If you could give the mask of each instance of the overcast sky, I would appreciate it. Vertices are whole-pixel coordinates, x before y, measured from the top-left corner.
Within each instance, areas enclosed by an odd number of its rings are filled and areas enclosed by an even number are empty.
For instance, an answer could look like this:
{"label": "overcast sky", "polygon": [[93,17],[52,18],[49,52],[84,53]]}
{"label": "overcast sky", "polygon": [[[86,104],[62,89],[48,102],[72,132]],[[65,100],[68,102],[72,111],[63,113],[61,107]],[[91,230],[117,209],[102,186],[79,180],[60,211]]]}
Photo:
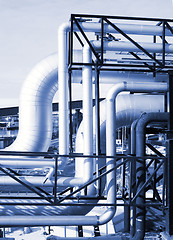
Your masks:
{"label": "overcast sky", "polygon": [[42,59],[52,53],[57,51],[57,35],[58,27],[64,22],[68,21],[72,13],[100,14],[124,16],[135,16],[169,18],[173,18],[173,9],[172,0],[84,0],[6,0],[0,0],[0,107],[5,106],[17,105],[22,84],[32,67]]}

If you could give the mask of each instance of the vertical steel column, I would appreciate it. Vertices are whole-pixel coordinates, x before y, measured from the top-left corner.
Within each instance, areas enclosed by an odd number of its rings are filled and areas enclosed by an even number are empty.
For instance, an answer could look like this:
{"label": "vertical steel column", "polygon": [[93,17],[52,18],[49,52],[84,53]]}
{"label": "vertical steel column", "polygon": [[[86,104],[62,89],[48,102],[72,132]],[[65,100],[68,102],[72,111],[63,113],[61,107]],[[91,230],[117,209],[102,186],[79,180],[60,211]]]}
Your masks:
{"label": "vertical steel column", "polygon": [[96,139],[96,155],[97,155],[101,154],[100,143],[100,114],[99,97],[99,75],[98,62],[96,62],[95,69],[95,117]]}
{"label": "vertical steel column", "polygon": [[57,178],[58,164],[58,157],[55,157],[55,177],[54,190],[54,203],[58,202],[57,201]]}
{"label": "vertical steel column", "polygon": [[[130,232],[130,206],[124,206],[124,232]],[[130,135],[130,131],[127,127],[126,130],[126,135],[128,139],[128,150],[127,154],[130,154],[131,152],[131,146]],[[130,175],[131,167],[131,162],[128,162],[127,165],[129,173]],[[126,174],[126,164],[124,164],[124,179],[126,179],[125,172]],[[131,194],[130,189],[129,191],[129,202],[130,204],[130,199],[131,195],[130,197]],[[130,182],[130,178],[128,176],[128,183]],[[128,188],[129,190],[130,188],[130,184],[128,184]],[[124,196],[125,198],[127,197],[125,196]]]}
{"label": "vertical steel column", "polygon": [[162,37],[162,64],[164,68],[165,62],[165,21],[162,22],[163,26]]}
{"label": "vertical steel column", "polygon": [[70,119],[69,134],[70,132],[69,137],[70,149],[70,153],[74,152],[73,151],[72,134],[73,134],[72,119],[72,83],[71,78],[72,72],[71,68],[73,63],[73,17],[71,20],[71,31],[69,33],[69,40],[68,44],[69,42],[68,49],[68,78],[69,84],[68,82],[69,86],[69,112],[70,116],[69,117]]}
{"label": "vertical steel column", "polygon": [[169,71],[169,113],[170,111],[169,118],[169,124],[168,129],[170,132],[170,134],[168,142],[168,160],[167,177],[168,175],[167,184],[167,204],[166,223],[166,234],[167,232],[168,236],[173,235],[173,173],[173,138],[172,134],[173,128],[173,71]]}
{"label": "vertical steel column", "polygon": [[70,121],[69,126],[70,124],[69,129],[69,139],[70,149],[70,153],[74,152],[73,151],[73,144],[72,140],[73,130],[72,115],[72,87],[71,76],[72,72],[71,74],[71,69],[68,70],[69,80],[69,115]]}
{"label": "vertical steel column", "polygon": [[[95,143],[96,149],[96,155],[100,155],[101,154],[100,141],[100,114],[99,97],[99,72],[100,74],[98,67],[98,62],[96,62],[95,67],[95,127],[96,141],[96,145]],[[98,164],[99,159],[97,157],[95,160],[96,162],[95,161],[96,170],[95,168],[96,173],[96,177],[98,177],[99,173],[99,169]],[[100,186],[99,181],[95,184],[97,184],[97,194],[99,195],[100,190],[99,188]]]}

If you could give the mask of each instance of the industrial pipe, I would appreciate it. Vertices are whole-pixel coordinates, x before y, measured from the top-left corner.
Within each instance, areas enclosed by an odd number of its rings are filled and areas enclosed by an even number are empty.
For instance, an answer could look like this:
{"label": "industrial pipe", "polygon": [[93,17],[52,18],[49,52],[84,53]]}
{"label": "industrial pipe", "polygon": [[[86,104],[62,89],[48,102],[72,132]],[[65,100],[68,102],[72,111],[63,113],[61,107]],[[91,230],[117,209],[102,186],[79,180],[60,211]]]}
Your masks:
{"label": "industrial pipe", "polygon": [[[149,35],[154,36],[152,35],[158,36],[162,36],[163,31],[163,27],[161,26],[151,25],[135,24],[131,24],[125,23],[127,24],[122,23],[118,23],[114,22],[113,24],[123,31],[123,32],[127,34],[142,35]],[[97,32],[97,33],[101,32],[101,23],[93,22],[79,22],[80,27],[82,28],[84,32]],[[109,33],[118,33],[112,26],[105,23],[104,26],[104,33],[108,32]],[[165,34],[166,36],[170,36],[172,35],[169,29],[165,28]],[[64,25],[66,29],[67,28],[69,29],[71,28],[71,24],[70,22]],[[74,30],[75,31],[79,31],[78,27],[74,24],[73,26]]]}
{"label": "industrial pipe", "polygon": [[[131,42],[123,41],[105,41],[103,45],[103,49],[109,51],[118,51],[135,52],[142,52],[142,50],[140,49],[132,43]],[[139,45],[143,48],[150,53],[162,53],[163,51],[163,45],[160,43],[140,43],[139,41]],[[173,53],[173,44],[165,44],[165,53]],[[96,50],[101,49],[101,41],[91,41],[92,45]]]}
{"label": "industrial pipe", "polygon": [[[130,134],[131,138],[131,150],[130,152],[132,156],[135,156],[136,154],[136,127],[138,119],[136,119],[131,125],[131,136]],[[130,197],[131,195],[132,193],[134,197],[136,193],[136,161],[132,160],[131,165],[131,184]],[[133,206],[133,219],[131,231],[130,230],[131,236],[134,236],[136,227],[136,208],[137,207]]]}
{"label": "industrial pipe", "polygon": [[[93,86],[92,79],[92,66],[84,66],[82,71],[83,87],[83,121],[84,127],[83,132],[84,136],[83,147],[84,145],[83,151],[84,149],[83,154],[86,155],[93,155],[93,95],[92,84]],[[85,171],[84,178],[86,182],[92,179],[94,170],[93,169],[93,159],[91,158],[85,158],[84,163]],[[83,49],[83,62],[90,63],[92,62],[92,55],[90,47],[87,46],[89,45],[85,45]]]}
{"label": "industrial pipe", "polygon": [[[139,119],[136,126],[136,157],[144,157],[145,155],[145,134],[146,134],[145,130],[147,125],[152,122],[164,122],[168,121],[169,117],[169,113],[160,113],[156,112],[158,113],[150,113],[142,115]],[[136,208],[136,233],[134,237],[132,238],[135,240],[141,240],[144,238],[145,232],[145,209],[144,205],[145,201],[145,189],[143,189],[140,193],[138,197],[136,199],[136,204],[138,205]],[[141,161],[137,161],[136,164],[136,180],[137,190],[140,190],[143,185],[145,182],[145,160]]]}
{"label": "industrial pipe", "polygon": [[[146,86],[146,83],[129,83],[126,82],[115,85],[108,93],[106,100],[107,100],[107,104],[106,131],[106,155],[109,156],[116,156],[116,150],[115,146],[116,140],[116,117],[115,100],[118,94],[122,91],[143,92],[151,92],[156,91],[161,92],[165,92],[169,89],[167,89],[167,84],[162,83],[158,84],[153,84],[155,83]],[[107,176],[107,180],[110,182],[111,188],[113,188],[111,192],[110,190],[111,195],[113,191],[113,195],[110,196],[110,199],[115,202],[116,202],[116,196],[115,198],[116,192],[116,187],[115,189],[116,183],[116,171],[114,170]],[[115,166],[115,162],[114,158],[106,160],[111,163],[109,164],[110,168],[114,168]],[[111,211],[115,211],[115,208],[112,207]]]}

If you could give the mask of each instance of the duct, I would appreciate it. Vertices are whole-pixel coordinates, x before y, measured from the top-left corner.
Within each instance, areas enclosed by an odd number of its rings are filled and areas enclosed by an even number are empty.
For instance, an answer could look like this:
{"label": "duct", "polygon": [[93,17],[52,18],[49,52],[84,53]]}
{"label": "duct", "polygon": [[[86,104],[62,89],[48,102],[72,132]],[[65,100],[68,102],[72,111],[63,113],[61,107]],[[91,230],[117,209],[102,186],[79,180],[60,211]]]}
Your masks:
{"label": "duct", "polygon": [[[169,115],[169,113],[160,113],[156,112],[158,113],[150,113],[142,115],[139,119],[136,126],[136,156],[139,157],[143,157],[145,154],[145,129],[148,124],[152,122],[164,122],[168,121]],[[132,238],[135,240],[141,240],[144,238],[145,232],[145,207],[142,207],[145,202],[145,190],[141,190],[140,194],[136,199],[136,204],[141,206],[140,208],[136,207],[136,233],[134,237]],[[136,172],[137,186],[137,190],[141,189],[141,188],[145,182],[145,160],[138,162],[137,160],[136,165]]]}
{"label": "duct", "polygon": [[[108,41],[103,43],[103,49],[110,51],[118,51],[135,52],[142,52],[142,50],[140,49],[132,43],[131,42],[119,41]],[[151,53],[162,53],[163,51],[163,45],[160,43],[139,43],[140,46],[146,50]],[[168,53],[173,53],[173,44],[165,44],[165,52]],[[96,50],[101,49],[101,41],[92,41],[92,45]]]}

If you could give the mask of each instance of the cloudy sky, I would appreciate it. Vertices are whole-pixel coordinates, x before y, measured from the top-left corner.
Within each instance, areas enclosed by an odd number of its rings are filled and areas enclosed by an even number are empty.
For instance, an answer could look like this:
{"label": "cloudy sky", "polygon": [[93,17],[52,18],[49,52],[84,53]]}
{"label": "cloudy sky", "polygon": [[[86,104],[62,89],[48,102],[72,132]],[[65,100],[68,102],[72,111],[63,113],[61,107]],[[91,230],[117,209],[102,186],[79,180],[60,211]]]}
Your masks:
{"label": "cloudy sky", "polygon": [[17,105],[22,84],[32,67],[42,59],[52,53],[57,51],[57,35],[58,27],[64,22],[68,21],[71,13],[102,14],[110,15],[125,16],[173,18],[173,7],[172,0],[84,0],[6,0],[0,0],[0,107]]}

